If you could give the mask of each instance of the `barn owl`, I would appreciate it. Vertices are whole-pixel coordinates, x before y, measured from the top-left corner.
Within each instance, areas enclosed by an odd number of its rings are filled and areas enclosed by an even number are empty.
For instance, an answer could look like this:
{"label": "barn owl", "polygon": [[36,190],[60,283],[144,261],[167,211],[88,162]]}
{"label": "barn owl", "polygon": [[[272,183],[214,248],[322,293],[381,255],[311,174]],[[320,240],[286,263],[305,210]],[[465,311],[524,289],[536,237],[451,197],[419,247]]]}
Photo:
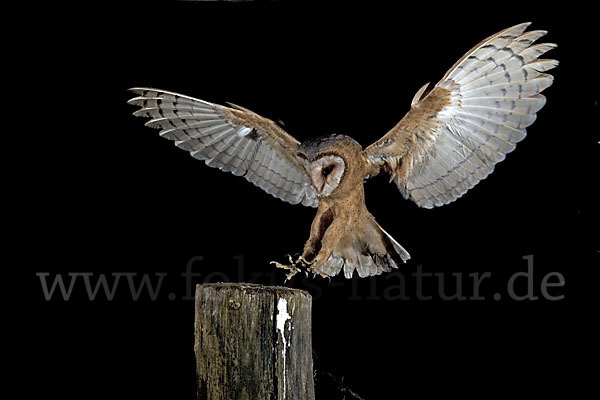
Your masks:
{"label": "barn owl", "polygon": [[414,96],[409,110],[393,128],[377,141],[365,148],[348,136],[334,135],[312,139],[301,143],[272,121],[240,106],[226,107],[172,92],[149,88],[130,88],[137,96],[128,102],[141,107],[133,115],[151,118],[145,125],[161,129],[160,136],[174,141],[175,145],[210,166],[241,176],[275,197],[290,203],[318,208],[302,252],[296,260],[288,256],[289,264],[273,262],[277,267],[288,269],[288,279],[301,269],[328,278],[343,271],[345,278],[351,278],[356,270],[359,277],[377,275],[395,268],[410,258],[409,253],[380,226],[366,208],[363,182],[368,178],[386,172],[404,197],[425,208],[441,206],[456,200],[493,171],[495,164],[503,160],[526,135],[526,128],[532,124],[546,100],[541,92],[552,84],[554,77],[544,72],[558,66],[557,60],[538,58],[557,45],[549,43],[533,44],[547,32],[539,30],[526,32],[529,22],[506,29],[484,40],[459,59],[432,89],[426,83]]}

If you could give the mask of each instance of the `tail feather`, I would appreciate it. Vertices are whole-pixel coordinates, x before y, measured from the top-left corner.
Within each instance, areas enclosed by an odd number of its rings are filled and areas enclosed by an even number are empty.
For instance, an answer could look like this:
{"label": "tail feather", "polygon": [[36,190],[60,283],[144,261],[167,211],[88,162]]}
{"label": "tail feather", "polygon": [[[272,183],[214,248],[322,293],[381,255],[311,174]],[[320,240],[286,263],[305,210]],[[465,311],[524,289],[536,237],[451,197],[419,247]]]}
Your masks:
{"label": "tail feather", "polygon": [[393,253],[394,258],[400,259],[404,263],[410,259],[410,254],[390,235],[376,222],[375,223],[378,228],[384,235],[384,241],[392,245],[390,246],[386,246],[388,253]]}
{"label": "tail feather", "polygon": [[360,278],[364,277],[378,275],[384,272],[388,272],[410,259],[409,253],[395,240],[371,217],[368,223],[367,231],[364,236],[356,238],[350,246],[336,248],[327,261],[318,270],[327,276],[335,276],[343,270],[345,278],[352,278],[355,270]]}

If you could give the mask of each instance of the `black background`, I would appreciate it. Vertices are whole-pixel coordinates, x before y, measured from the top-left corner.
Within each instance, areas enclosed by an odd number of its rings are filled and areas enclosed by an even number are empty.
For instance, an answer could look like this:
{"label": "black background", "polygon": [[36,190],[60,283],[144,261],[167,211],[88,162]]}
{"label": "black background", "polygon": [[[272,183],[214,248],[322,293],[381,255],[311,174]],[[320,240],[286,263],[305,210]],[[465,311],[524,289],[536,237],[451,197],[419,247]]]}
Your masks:
{"label": "black background", "polygon": [[[7,96],[17,100],[16,134],[7,133],[19,155],[7,177],[16,206],[6,210],[19,222],[10,228],[20,258],[14,265],[26,282],[15,303],[33,305],[32,311],[20,313],[23,329],[19,369],[28,379],[23,391],[51,398],[194,398],[193,301],[185,300],[185,281],[180,275],[192,257],[205,257],[193,269],[202,274],[194,283],[227,279],[282,285],[285,276],[267,263],[301,251],[315,210],[280,202],[241,179],[204,166],[131,116],[129,86],[159,87],[217,103],[234,102],[281,123],[300,140],[332,132],[350,135],[366,146],[380,137],[404,115],[416,90],[427,81],[436,82],[461,55],[482,39],[511,25],[532,20],[532,28],[549,30],[546,40],[560,45],[547,56],[560,60],[553,86],[543,93],[549,98],[524,142],[485,180],[456,202],[435,210],[418,209],[381,176],[366,183],[367,206],[382,226],[410,252],[413,259],[402,268],[409,296],[416,291],[410,276],[420,264],[425,272],[464,275],[466,296],[470,295],[468,273],[491,272],[492,277],[482,288],[483,301],[389,300],[382,293],[397,282],[383,276],[361,280],[296,278],[287,284],[313,293],[313,344],[319,399],[344,398],[332,376],[366,399],[415,398],[411,395],[476,396],[492,393],[513,394],[587,390],[594,370],[584,365],[597,351],[598,224],[595,189],[598,184],[598,139],[597,37],[588,11],[570,3],[565,10],[536,5],[486,6],[416,4],[304,5],[293,3],[219,4],[175,3],[124,3],[120,6],[48,6],[24,11],[8,60],[18,70],[5,79],[21,87]],[[68,300],[44,298],[37,272],[110,274],[114,272],[167,273],[156,302],[144,295],[134,302],[123,284],[111,302],[101,296],[91,302],[80,284]],[[526,271],[526,255],[533,255],[536,296],[545,273],[561,272],[566,286],[550,291],[564,300],[515,301],[506,294],[506,282],[515,272]],[[423,289],[426,294],[438,293],[433,279]],[[243,254],[243,272],[240,276],[235,257]],[[504,296],[498,302],[491,296],[498,291]]]}

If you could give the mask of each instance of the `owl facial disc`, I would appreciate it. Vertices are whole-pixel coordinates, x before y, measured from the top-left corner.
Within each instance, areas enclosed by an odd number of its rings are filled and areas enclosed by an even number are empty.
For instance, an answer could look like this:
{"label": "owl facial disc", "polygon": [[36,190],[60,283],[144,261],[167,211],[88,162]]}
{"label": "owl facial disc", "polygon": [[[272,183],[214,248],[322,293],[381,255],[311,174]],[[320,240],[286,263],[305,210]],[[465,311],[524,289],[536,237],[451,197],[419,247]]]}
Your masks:
{"label": "owl facial disc", "polygon": [[341,157],[329,154],[320,157],[310,163],[310,175],[314,186],[319,196],[329,196],[338,186],[345,170],[345,162]]}

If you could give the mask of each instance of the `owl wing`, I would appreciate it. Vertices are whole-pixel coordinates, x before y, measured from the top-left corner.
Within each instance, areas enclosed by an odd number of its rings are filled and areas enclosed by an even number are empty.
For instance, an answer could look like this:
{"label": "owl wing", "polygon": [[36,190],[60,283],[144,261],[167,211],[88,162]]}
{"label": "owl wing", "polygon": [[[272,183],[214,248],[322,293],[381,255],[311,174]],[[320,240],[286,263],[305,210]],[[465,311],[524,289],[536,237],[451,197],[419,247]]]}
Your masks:
{"label": "owl wing", "polygon": [[194,158],[205,161],[206,165],[241,176],[275,197],[293,204],[301,203],[306,206],[316,207],[318,203],[317,197],[310,183],[310,178],[295,156],[300,143],[272,121],[240,107],[230,108],[179,94],[156,89],[144,88],[134,88],[129,90],[139,95],[127,103],[142,107],[133,113],[136,116],[152,118],[145,124],[150,127],[161,129],[160,136],[175,141],[176,146],[191,153]]}
{"label": "owl wing", "polygon": [[414,97],[410,110],[399,123],[384,136],[365,150],[373,176],[381,170],[389,173],[405,198],[409,198],[421,207],[430,208],[447,204],[457,199],[493,171],[495,164],[503,160],[526,135],[526,128],[536,120],[536,113],[545,105],[545,97],[539,94],[553,83],[553,76],[543,73],[559,65],[556,60],[543,60],[538,57],[557,46],[549,43],[532,45],[536,40],[545,35],[545,31],[525,31],[530,23],[524,23],[504,30],[484,40],[459,60],[434,87],[429,93],[423,96],[428,85],[423,86]]}

